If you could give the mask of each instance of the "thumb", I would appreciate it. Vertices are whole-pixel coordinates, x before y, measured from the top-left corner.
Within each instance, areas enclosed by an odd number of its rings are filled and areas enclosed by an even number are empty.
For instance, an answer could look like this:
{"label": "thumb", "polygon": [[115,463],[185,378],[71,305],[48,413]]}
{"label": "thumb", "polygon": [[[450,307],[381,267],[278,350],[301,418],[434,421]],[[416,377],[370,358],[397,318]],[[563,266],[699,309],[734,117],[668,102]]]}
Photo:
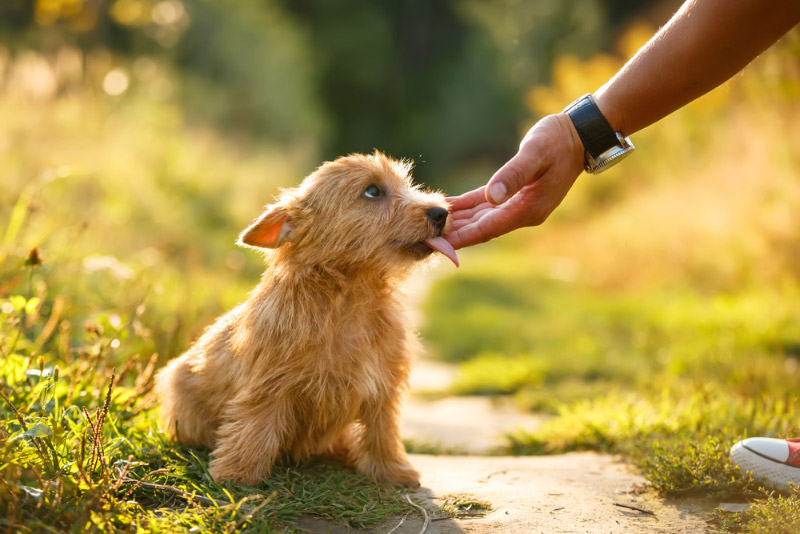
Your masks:
{"label": "thumb", "polygon": [[537,165],[528,157],[524,156],[519,152],[496,172],[489,181],[486,188],[486,200],[493,204],[497,205],[501,204],[510,198],[520,190],[524,186],[537,178],[540,173]]}

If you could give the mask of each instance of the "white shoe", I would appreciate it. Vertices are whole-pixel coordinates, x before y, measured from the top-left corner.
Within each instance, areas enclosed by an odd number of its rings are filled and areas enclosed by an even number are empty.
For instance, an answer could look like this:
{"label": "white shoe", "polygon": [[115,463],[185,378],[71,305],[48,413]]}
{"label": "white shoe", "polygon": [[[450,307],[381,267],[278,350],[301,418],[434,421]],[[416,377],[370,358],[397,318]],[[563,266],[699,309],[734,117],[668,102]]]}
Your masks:
{"label": "white shoe", "polygon": [[751,472],[754,478],[762,482],[768,487],[783,491],[790,491],[790,484],[800,488],[800,438],[788,439],[779,439],[759,437],[752,437],[736,443],[732,448],[730,454],[731,463],[738,466],[744,472]]}

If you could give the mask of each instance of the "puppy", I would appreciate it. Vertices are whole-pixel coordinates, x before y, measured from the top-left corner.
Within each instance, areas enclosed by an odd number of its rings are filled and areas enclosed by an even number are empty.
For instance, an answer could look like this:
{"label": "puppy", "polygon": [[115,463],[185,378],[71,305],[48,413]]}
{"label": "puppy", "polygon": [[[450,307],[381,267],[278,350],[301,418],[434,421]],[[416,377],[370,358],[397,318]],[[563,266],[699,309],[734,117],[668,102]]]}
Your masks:
{"label": "puppy", "polygon": [[411,183],[409,163],[393,161],[377,151],[372,155],[350,155],[322,165],[296,188],[285,191],[240,237],[238,244],[267,251],[267,270],[247,301],[218,319],[192,347],[158,373],[156,387],[167,432],[185,444],[212,448],[211,475],[215,480],[254,484],[269,474],[276,461],[298,462],[315,455],[330,455],[344,461],[375,480],[417,486],[420,476],[409,464],[399,433],[398,412],[407,384],[411,354],[415,341],[397,296],[397,284],[408,275],[415,263],[438,249],[458,265],[454,249],[441,237],[447,218],[447,204],[441,194],[424,192]]}

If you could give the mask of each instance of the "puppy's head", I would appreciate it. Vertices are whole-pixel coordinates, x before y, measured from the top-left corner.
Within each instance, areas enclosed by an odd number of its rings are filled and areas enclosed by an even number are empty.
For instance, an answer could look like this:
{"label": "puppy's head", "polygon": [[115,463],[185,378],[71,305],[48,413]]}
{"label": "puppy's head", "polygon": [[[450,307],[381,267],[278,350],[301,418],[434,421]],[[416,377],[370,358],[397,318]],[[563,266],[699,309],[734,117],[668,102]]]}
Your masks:
{"label": "puppy's head", "polygon": [[363,267],[387,271],[400,270],[438,250],[457,262],[454,250],[441,236],[447,221],[447,204],[442,194],[423,191],[412,183],[409,163],[395,161],[376,151],[373,155],[350,155],[322,165],[296,188],[289,189],[240,235],[238,244],[261,249],[280,249],[284,255],[304,264],[336,266],[343,268]]}

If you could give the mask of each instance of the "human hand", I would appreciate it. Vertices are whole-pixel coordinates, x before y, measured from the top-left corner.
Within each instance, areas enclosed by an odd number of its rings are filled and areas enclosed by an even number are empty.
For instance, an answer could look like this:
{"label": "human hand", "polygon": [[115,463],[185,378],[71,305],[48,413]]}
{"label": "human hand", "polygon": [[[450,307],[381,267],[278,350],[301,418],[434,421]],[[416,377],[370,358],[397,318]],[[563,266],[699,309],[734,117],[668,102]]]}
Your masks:
{"label": "human hand", "polygon": [[584,160],[584,148],[569,117],[563,114],[546,116],[532,127],[521,142],[518,153],[494,174],[487,185],[457,197],[451,197],[447,199],[451,206],[449,231],[443,236],[457,249],[488,241],[521,227],[540,225],[560,203],[583,170]]}

